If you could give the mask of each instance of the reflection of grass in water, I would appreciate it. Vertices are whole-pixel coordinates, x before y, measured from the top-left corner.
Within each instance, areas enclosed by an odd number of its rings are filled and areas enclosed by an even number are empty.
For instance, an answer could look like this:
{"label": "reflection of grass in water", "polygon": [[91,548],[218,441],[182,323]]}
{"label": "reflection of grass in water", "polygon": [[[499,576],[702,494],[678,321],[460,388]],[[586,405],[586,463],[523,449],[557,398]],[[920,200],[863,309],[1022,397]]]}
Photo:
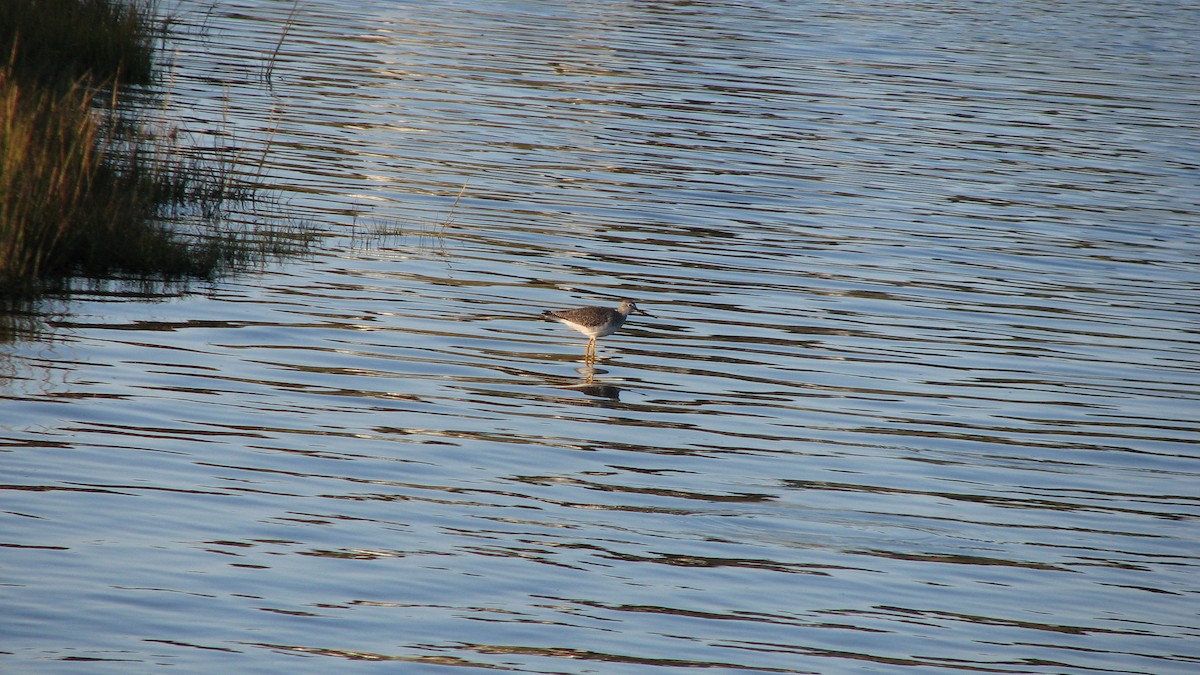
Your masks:
{"label": "reflection of grass in water", "polygon": [[167,23],[152,24],[153,2],[118,4],[113,0],[0,0],[0,49],[8,60],[0,62],[0,295],[19,296],[35,292],[47,282],[76,275],[97,276],[115,274],[160,278],[210,277],[304,249],[311,237],[298,228],[247,224],[235,226],[225,218],[227,205],[255,203],[257,186],[239,175],[234,156],[181,146],[178,129],[154,130],[146,116],[119,104],[122,82],[148,82],[153,78],[152,57],[155,40],[164,37]]}

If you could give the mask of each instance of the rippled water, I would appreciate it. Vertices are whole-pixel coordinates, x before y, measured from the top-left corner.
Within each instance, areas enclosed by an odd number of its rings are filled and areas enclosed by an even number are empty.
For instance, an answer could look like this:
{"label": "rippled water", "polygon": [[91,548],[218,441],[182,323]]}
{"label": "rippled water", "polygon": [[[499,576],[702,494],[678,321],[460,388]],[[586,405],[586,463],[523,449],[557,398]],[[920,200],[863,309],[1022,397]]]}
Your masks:
{"label": "rippled water", "polygon": [[[1184,2],[940,3],[300,2],[217,3],[179,2],[170,104],[197,142],[225,152],[277,188],[280,214],[315,224],[325,236],[310,257],[208,285],[155,290],[111,285],[43,304],[31,315],[11,316],[2,358],[0,537],[0,669],[15,672],[76,669],[290,671],[379,667],[406,672],[647,673],[712,668],[725,672],[1194,672],[1200,665],[1200,527],[1199,190],[1200,57],[1194,48],[1200,11]],[[538,317],[542,309],[607,303],[628,295],[650,312],[601,342],[596,368],[583,367],[584,337]]]}

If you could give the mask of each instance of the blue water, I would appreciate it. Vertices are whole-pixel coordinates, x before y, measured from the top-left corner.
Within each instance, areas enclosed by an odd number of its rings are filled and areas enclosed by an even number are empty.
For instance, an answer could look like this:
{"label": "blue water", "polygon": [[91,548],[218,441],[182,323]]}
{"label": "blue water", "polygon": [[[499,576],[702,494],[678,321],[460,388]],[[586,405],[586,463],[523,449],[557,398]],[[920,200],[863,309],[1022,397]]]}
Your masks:
{"label": "blue water", "polygon": [[[180,670],[591,673],[786,672],[1192,673],[1200,666],[1197,572],[1200,561],[1200,305],[1198,10],[1185,2],[935,3],[304,2],[205,3],[178,2],[165,116],[199,149],[225,156],[268,184],[275,201],[234,214],[234,220],[301,222],[322,234],[311,254],[213,282],[160,286],[89,282],[7,320],[0,355],[0,671]],[[612,305],[627,296],[652,313],[600,342],[595,368],[583,364],[584,339],[539,312],[589,304]]]}

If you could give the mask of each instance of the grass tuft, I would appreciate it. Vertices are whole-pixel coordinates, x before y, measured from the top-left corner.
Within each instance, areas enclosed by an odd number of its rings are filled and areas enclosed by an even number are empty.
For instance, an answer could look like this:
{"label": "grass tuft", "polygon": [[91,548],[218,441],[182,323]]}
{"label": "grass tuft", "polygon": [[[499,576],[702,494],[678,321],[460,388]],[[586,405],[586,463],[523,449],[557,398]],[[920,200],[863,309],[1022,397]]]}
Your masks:
{"label": "grass tuft", "polygon": [[0,54],[9,59],[11,68],[23,82],[39,82],[43,86],[71,86],[85,77],[97,82],[151,83],[154,73],[154,53],[170,22],[155,22],[155,4],[153,0],[3,0],[0,4]]}
{"label": "grass tuft", "polygon": [[0,0],[0,45],[10,57],[0,68],[0,296],[19,296],[35,291],[43,281],[77,275],[96,276],[118,273],[161,278],[208,277],[263,260],[302,251],[312,236],[301,229],[235,228],[220,225],[227,204],[254,201],[256,190],[222,155],[179,146],[179,130],[158,132],[134,106],[121,106],[121,82],[147,82],[153,78],[153,47],[165,32],[166,22],[154,23],[152,1],[121,3],[117,0]]}

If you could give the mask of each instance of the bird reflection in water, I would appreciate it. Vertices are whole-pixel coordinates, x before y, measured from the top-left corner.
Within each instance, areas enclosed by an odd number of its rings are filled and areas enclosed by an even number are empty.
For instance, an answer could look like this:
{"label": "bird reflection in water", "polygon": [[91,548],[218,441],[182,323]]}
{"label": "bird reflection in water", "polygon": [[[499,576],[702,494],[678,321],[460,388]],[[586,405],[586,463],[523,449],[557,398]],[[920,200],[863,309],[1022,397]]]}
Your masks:
{"label": "bird reflection in water", "polygon": [[594,375],[608,371],[599,371],[590,365],[576,369],[582,375],[581,379],[575,382],[558,385],[558,389],[577,391],[591,397],[603,398],[615,401],[619,400],[622,387],[611,382],[597,381]]}
{"label": "bird reflection in water", "polygon": [[561,387],[565,389],[577,390],[586,395],[599,398],[604,398],[612,400],[619,400],[620,393],[622,389],[618,386],[610,383],[602,382],[594,382],[589,379],[577,384]]}

